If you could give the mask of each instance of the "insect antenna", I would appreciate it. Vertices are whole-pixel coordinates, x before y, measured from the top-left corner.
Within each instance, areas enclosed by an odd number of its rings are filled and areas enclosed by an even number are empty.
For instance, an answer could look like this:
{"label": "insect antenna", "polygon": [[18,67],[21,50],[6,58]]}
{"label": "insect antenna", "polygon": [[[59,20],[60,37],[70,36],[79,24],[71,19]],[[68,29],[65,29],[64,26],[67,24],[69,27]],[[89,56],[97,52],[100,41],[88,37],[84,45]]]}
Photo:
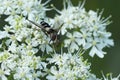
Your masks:
{"label": "insect antenna", "polygon": [[39,24],[28,19],[27,18],[28,21],[40,28],[41,28],[41,29],[48,37],[48,33],[47,35],[46,31],[43,26]]}
{"label": "insect antenna", "polygon": [[41,28],[43,27],[39,24],[32,21],[28,19],[27,18],[28,21],[37,26],[40,28]]}

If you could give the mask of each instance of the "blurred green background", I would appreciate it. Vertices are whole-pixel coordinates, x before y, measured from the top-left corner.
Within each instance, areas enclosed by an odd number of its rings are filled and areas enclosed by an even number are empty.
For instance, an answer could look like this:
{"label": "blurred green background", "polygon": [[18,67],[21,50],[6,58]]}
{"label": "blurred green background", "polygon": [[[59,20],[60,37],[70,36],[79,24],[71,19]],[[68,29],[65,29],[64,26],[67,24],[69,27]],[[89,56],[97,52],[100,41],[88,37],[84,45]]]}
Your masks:
{"label": "blurred green background", "polygon": [[[113,76],[118,76],[116,75],[120,74],[120,0],[86,0],[85,6],[83,7],[85,7],[87,11],[92,10],[97,11],[98,8],[101,12],[102,9],[104,9],[103,17],[109,17],[107,16],[112,15],[112,17],[113,18],[109,19],[113,21],[112,25],[111,23],[107,28],[107,32],[108,31],[112,33],[112,37],[110,38],[114,39],[114,43],[115,43],[114,47],[107,48],[103,49],[108,52],[107,53],[103,59],[101,59],[96,56],[93,58],[89,57],[87,53],[87,55],[85,55],[85,58],[89,60],[89,62],[93,63],[92,64],[91,66],[92,72],[96,74],[98,78],[99,77],[103,76],[102,75],[101,72],[102,70],[104,74],[111,73],[113,73]],[[53,0],[49,3],[52,4],[54,4],[54,6],[61,10],[62,8],[62,1],[64,0]],[[48,12],[47,15],[51,17],[53,17],[56,12],[54,11],[50,12]],[[82,0],[71,0],[74,5],[77,5],[79,1],[84,1]]]}
{"label": "blurred green background", "polygon": [[[113,76],[118,76],[116,75],[120,74],[120,0],[86,0],[85,7],[88,12],[88,10],[92,10],[96,11],[97,9],[101,10],[104,9],[103,17],[108,17],[109,15],[113,15],[112,16],[111,20],[114,22],[107,27],[107,31],[111,32],[112,33],[112,37],[110,38],[114,39],[115,46],[114,47],[106,48],[103,50],[107,51],[107,55],[102,59],[101,59],[96,56],[93,58],[91,58],[91,57],[87,55],[89,54],[85,55],[85,58],[89,60],[92,64],[91,66],[92,72],[96,74],[98,78],[102,76],[101,73],[102,70],[104,74],[109,73],[109,72],[113,73]],[[50,5],[51,4],[55,4],[53,5],[57,7],[57,8],[61,10],[62,8],[62,1],[64,0],[50,0],[52,1],[48,4]],[[54,11],[50,12],[47,12],[47,14],[49,17],[53,17],[54,16],[56,12]],[[2,16],[2,19],[0,19],[0,26],[3,26],[5,23],[4,24],[3,20],[5,16]],[[82,1],[80,0],[72,0],[73,4],[76,5],[77,5],[79,1]],[[43,2],[45,1],[47,0],[43,0]]]}

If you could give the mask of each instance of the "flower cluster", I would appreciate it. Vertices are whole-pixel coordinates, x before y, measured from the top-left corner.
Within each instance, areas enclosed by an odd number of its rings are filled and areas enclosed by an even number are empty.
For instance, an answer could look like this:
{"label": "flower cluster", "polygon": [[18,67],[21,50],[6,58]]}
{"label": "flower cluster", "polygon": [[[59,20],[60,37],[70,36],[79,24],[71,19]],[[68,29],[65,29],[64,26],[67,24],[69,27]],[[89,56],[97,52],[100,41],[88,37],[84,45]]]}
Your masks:
{"label": "flower cluster", "polygon": [[50,64],[56,64],[50,68],[50,72],[48,76],[47,75],[47,79],[54,80],[70,80],[68,79],[72,80],[85,79],[86,79],[87,76],[88,78],[89,73],[90,65],[86,64],[86,62],[83,62],[82,57],[78,57],[80,56],[76,54],[74,55],[67,53],[64,53],[60,54],[54,54],[52,58],[48,58],[47,60],[48,60]]}
{"label": "flower cluster", "polygon": [[4,0],[0,0],[0,4],[1,2],[0,7],[0,14],[11,15],[12,16],[17,14],[21,14],[28,17],[30,19],[34,20],[35,18],[39,18],[37,19],[44,17],[45,15],[45,11],[48,9],[44,6],[51,0],[46,0],[48,1],[42,4],[42,0],[37,1],[39,0],[29,0],[31,1],[27,0],[16,0],[18,1],[14,0],[10,0],[12,1],[6,0],[2,1]]}
{"label": "flower cluster", "polygon": [[[42,60],[42,57],[38,56],[36,56],[37,52],[39,55],[44,55],[44,53],[40,52],[39,52],[40,50],[39,49],[44,52],[47,51],[48,52],[52,50],[52,48],[48,45],[48,41],[50,40],[46,40],[46,37],[48,36],[42,36],[45,34],[41,31],[36,29],[36,28],[28,25],[30,25],[26,19],[25,20],[26,16],[28,19],[37,20],[37,19],[40,20],[40,18],[45,17],[45,13],[47,9],[45,6],[49,1],[46,2],[42,4],[41,1],[42,0],[37,1],[39,0],[3,0],[5,1],[0,0],[0,14],[7,15],[8,17],[4,20],[10,24],[3,27],[4,31],[0,31],[0,41],[1,39],[0,48],[0,79],[3,80],[11,80],[15,79],[20,80],[20,79],[25,80],[39,80],[40,78],[45,76],[46,74],[45,72],[47,63]],[[51,49],[44,49],[46,48],[46,46]]]}
{"label": "flower cluster", "polygon": [[[45,69],[46,69],[46,63],[41,61],[41,58],[39,57],[34,56],[30,55],[31,54],[27,49],[26,53],[29,53],[25,55],[20,55],[20,56],[17,54],[13,54],[7,51],[5,51],[1,53],[0,54],[1,69],[0,72],[1,77],[0,75],[1,80],[11,80],[10,76],[11,78],[12,76],[14,80],[15,79],[20,80],[20,79],[24,80],[28,79],[29,80],[39,79],[39,77],[44,75],[45,74],[41,71]],[[5,76],[9,76],[8,78]]]}
{"label": "flower cluster", "polygon": [[113,78],[112,75],[112,73],[108,73],[106,78],[103,73],[103,79],[106,80],[119,80],[120,76],[119,74],[118,76]]}
{"label": "flower cluster", "polygon": [[[102,50],[104,47],[113,45],[113,40],[109,39],[110,35],[112,34],[106,31],[106,26],[111,23],[106,19],[101,19],[101,14],[97,15],[99,14],[97,12],[90,10],[88,13],[83,7],[84,3],[78,6],[73,6],[70,0],[63,0],[64,4],[64,9],[61,11],[57,10],[54,6],[53,8],[61,14],[52,19],[47,17],[46,15],[46,11],[51,10],[46,7],[47,3],[51,0],[47,0],[47,1],[43,3],[42,0],[0,0],[0,19],[1,17],[2,16],[6,16],[5,22],[7,22],[4,26],[2,30],[0,30],[0,80],[45,80],[43,79],[52,80],[100,80],[102,79],[98,79],[95,75],[90,72],[90,66],[91,64],[84,60],[82,56],[82,54],[86,52],[83,50],[90,50],[89,54],[93,57],[96,53],[98,57],[103,58],[105,53]],[[55,45],[53,41],[50,44],[51,37],[48,37],[52,35],[46,35],[46,33],[39,28],[33,24],[30,23],[27,19],[34,21],[38,23],[43,19],[41,18],[45,18],[45,22],[52,24],[52,27],[59,28],[58,33],[61,37],[59,41],[61,41],[60,45]],[[103,80],[106,80],[105,76]],[[120,77],[118,75],[118,77],[116,79]]]}
{"label": "flower cluster", "polygon": [[62,11],[56,10],[58,11],[60,15],[57,15],[55,18],[55,23],[59,23],[55,25],[57,26],[62,25],[61,29],[60,30],[61,35],[63,35],[67,37],[66,39],[65,37],[64,43],[64,47],[70,48],[68,49],[72,52],[75,52],[73,51],[78,50],[81,45],[83,49],[86,50],[90,49],[89,55],[92,57],[96,54],[98,57],[103,58],[105,53],[107,53],[102,50],[102,49],[107,46],[113,46],[114,44],[112,39],[109,39],[109,38],[111,35],[111,33],[106,31],[106,26],[111,23],[111,22],[107,20],[111,17],[109,17],[106,19],[105,19],[101,17],[103,10],[99,15],[98,12],[93,11],[91,10],[87,12],[83,7],[84,3],[80,4],[77,6],[73,6],[71,2],[69,1],[71,0],[68,0],[67,5],[65,2],[64,5],[64,9]]}

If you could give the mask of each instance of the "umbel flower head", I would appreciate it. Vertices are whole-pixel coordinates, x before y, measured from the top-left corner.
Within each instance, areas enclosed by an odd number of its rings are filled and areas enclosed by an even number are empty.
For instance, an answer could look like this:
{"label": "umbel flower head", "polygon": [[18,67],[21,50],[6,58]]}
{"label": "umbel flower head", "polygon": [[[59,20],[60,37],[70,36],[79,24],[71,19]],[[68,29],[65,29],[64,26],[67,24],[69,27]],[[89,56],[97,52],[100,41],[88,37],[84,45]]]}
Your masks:
{"label": "umbel flower head", "polygon": [[106,80],[119,80],[120,78],[120,74],[116,77],[112,77],[112,73],[108,73],[106,77],[105,77],[103,73],[102,72],[103,76],[103,79]]}
{"label": "umbel flower head", "polygon": [[[113,41],[109,38],[112,34],[106,31],[106,26],[111,23],[109,21],[108,23],[108,18],[106,19],[101,19],[102,11],[99,15],[97,12],[91,10],[88,12],[85,11],[85,8],[83,8],[84,3],[77,6],[73,6],[70,0],[63,0],[64,4],[64,10],[60,11],[56,9],[60,14],[61,15],[58,15],[53,19],[48,18],[45,13],[49,10],[46,5],[50,0],[45,1],[47,2],[42,3],[42,0],[0,0],[0,15],[6,16],[5,22],[6,20],[7,24],[3,27],[3,30],[0,30],[0,80],[42,80],[46,79],[51,80],[57,79],[58,80],[75,80],[79,79],[84,80],[99,80],[101,79],[96,78],[96,76],[90,72],[90,64],[86,61],[84,61],[83,57],[80,55],[84,53],[79,52],[79,49],[90,50],[89,54],[93,57],[96,53],[100,58],[104,58],[104,53],[102,50],[104,47],[113,45]],[[55,49],[57,48],[54,44],[50,43],[49,44],[50,39],[49,35],[46,35],[46,33],[36,26],[27,21],[26,18],[33,21],[37,22],[37,23],[41,21],[41,17],[46,19],[45,21],[51,24],[52,22],[52,27],[49,28],[51,28],[54,26],[60,28],[60,31],[58,31],[58,35],[61,34],[61,45],[57,45],[64,50],[63,51],[63,52],[58,49],[59,50]],[[58,53],[61,52],[61,54]]]}
{"label": "umbel flower head", "polygon": [[52,58],[49,58],[47,59],[51,65],[52,64],[54,63],[55,65],[50,68],[50,72],[48,76],[47,75],[47,79],[54,80],[65,80],[69,79],[71,80],[82,79],[86,78],[89,74],[89,71],[90,65],[89,65],[82,61],[82,57],[78,57],[80,56],[77,54],[73,55],[70,53],[64,53],[60,54],[54,54]]}
{"label": "umbel flower head", "polygon": [[[48,9],[46,8],[46,4],[51,0],[49,0],[44,3],[42,3],[42,0],[33,0],[29,1],[25,0],[26,1],[22,0],[16,0],[18,1],[13,0],[9,1],[10,0],[3,0],[5,1],[0,0],[1,4],[0,5],[1,14],[7,15],[8,17],[4,20],[9,23],[9,25],[5,25],[4,28],[5,32],[1,32],[2,34],[6,34],[4,35],[0,35],[2,37],[0,37],[1,39],[6,37],[6,35],[9,39],[6,42],[7,46],[9,46],[9,51],[12,51],[13,53],[13,49],[16,50],[15,47],[18,45],[10,45],[10,43],[15,42],[16,44],[16,41],[23,42],[24,42],[33,47],[35,47],[39,45],[40,44],[42,44],[38,47],[44,52],[44,51],[48,52],[53,50],[52,49],[48,44],[49,38],[46,39],[47,36],[39,29],[40,30],[36,30],[36,27],[34,25],[30,26],[32,24],[28,23],[28,21],[24,18],[27,18],[34,21],[41,21],[41,18],[44,18],[46,15],[46,11],[50,9]],[[14,15],[13,13],[14,11]],[[9,34],[10,32],[10,36]]]}
{"label": "umbel flower head", "polygon": [[[43,45],[41,49],[45,48],[44,46],[45,42],[44,38],[46,38],[46,36],[43,36],[43,32],[38,30],[36,30],[30,26],[28,26],[28,22],[26,20],[24,16],[28,17],[28,19],[34,20],[38,20],[39,22],[40,18],[41,18],[45,17],[45,13],[47,9],[48,10],[45,5],[50,1],[48,0],[47,2],[43,3],[41,3],[41,0],[3,0],[5,1],[0,0],[0,15],[5,15],[8,17],[4,20],[9,23],[7,24],[3,27],[3,31],[0,31],[0,70],[0,80],[36,80],[40,80],[41,77],[45,76],[45,72],[44,71],[46,68],[47,63],[43,61],[41,56],[36,56],[35,54],[39,53],[40,55],[45,54],[37,51],[40,51],[38,45]],[[48,50],[46,51],[50,51],[51,48]],[[48,47],[47,43],[46,46]]]}
{"label": "umbel flower head", "polygon": [[85,50],[90,50],[89,55],[92,57],[94,57],[95,53],[98,57],[102,58],[105,56],[103,55],[107,53],[103,51],[103,48],[111,46],[115,45],[114,44],[112,39],[109,39],[109,38],[111,35],[111,33],[106,31],[106,28],[111,22],[107,20],[111,17],[109,17],[105,19],[101,17],[103,12],[102,10],[100,13],[91,10],[87,12],[83,6],[84,6],[84,1],[83,3],[78,5],[79,6],[73,6],[70,0],[64,0],[64,9],[61,11],[60,11],[55,8],[55,10],[61,15],[56,15],[55,20],[55,26],[60,26],[61,24],[61,28],[60,31],[61,35],[65,36],[64,45],[64,47],[69,48],[70,51],[73,52],[79,49],[79,47],[81,47]]}
{"label": "umbel flower head", "polygon": [[39,18],[37,19],[44,17],[45,15],[45,11],[48,10],[45,5],[51,0],[48,0],[44,3],[42,5],[42,0],[37,1],[39,0],[20,0],[14,1],[16,0],[9,0],[11,1],[7,0],[0,0],[0,4],[1,2],[0,7],[0,14],[11,15],[21,14],[25,16],[28,16],[28,18],[34,20],[34,18]]}

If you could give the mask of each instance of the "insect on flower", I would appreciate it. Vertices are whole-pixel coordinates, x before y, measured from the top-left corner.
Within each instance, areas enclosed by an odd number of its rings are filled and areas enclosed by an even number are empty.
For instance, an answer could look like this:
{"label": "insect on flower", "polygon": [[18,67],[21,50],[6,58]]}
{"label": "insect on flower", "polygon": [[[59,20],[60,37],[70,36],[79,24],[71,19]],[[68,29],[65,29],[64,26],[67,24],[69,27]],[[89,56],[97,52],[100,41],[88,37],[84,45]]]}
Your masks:
{"label": "insect on flower", "polygon": [[48,36],[49,35],[51,39],[50,40],[49,42],[53,41],[55,43],[60,41],[58,39],[60,35],[58,35],[58,30],[56,30],[52,28],[51,27],[49,24],[44,21],[44,20],[39,23],[41,24],[39,24],[28,19],[27,18],[28,21],[40,28],[41,28],[42,31]]}

